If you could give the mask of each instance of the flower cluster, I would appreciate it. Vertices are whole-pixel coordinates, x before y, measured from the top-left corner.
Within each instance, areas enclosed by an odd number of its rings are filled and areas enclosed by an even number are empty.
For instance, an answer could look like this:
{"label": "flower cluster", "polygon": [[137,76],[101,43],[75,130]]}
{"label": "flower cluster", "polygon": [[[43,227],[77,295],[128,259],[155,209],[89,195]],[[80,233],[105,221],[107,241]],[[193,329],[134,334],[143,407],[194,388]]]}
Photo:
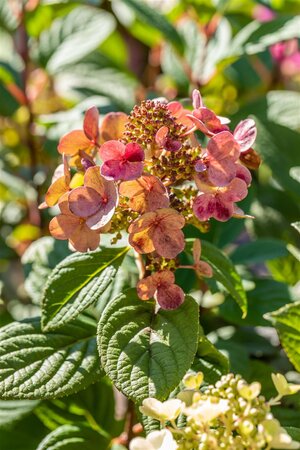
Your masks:
{"label": "flower cluster", "polygon": [[[74,249],[81,252],[95,249],[99,246],[101,233],[112,233],[114,243],[124,231],[129,233],[129,243],[138,254],[144,255],[145,266],[149,268],[155,259],[156,273],[147,273],[147,277],[138,284],[138,295],[144,300],[155,297],[161,308],[176,309],[184,300],[184,293],[174,282],[174,270],[176,262],[166,266],[166,260],[173,261],[185,248],[183,228],[188,223],[198,226],[200,230],[205,230],[210,218],[225,222],[232,217],[247,217],[236,203],[246,197],[251,178],[249,169],[258,168],[259,158],[252,148],[256,135],[256,126],[252,119],[243,120],[231,133],[228,126],[229,120],[218,116],[211,110],[205,107],[198,91],[193,92],[193,109],[185,109],[178,101],[168,103],[165,99],[148,100],[136,105],[129,116],[120,112],[106,114],[99,125],[99,113],[96,107],[90,108],[85,115],[82,130],[74,130],[62,137],[57,148],[63,156],[63,164],[58,167],[41,207],[58,206],[59,214],[50,221],[50,232],[55,238],[69,241]],[[195,264],[188,267],[196,271],[199,276],[212,277],[212,269],[204,262],[200,261],[201,246],[200,241],[194,250]]]}
{"label": "flower cluster", "polygon": [[[140,409],[141,413],[160,421],[162,427],[161,431],[151,432],[146,438],[138,437],[133,439],[130,444],[130,450],[209,450],[218,449],[235,450],[278,449],[300,449],[300,444],[294,441],[271,413],[271,406],[278,403],[282,396],[292,394],[300,390],[300,385],[289,385],[284,376],[280,374],[273,374],[272,378],[278,393],[277,397],[268,401],[260,394],[261,386],[257,381],[249,384],[238,375],[229,374],[224,376],[214,385],[207,386],[199,389],[203,379],[203,373],[185,375],[183,382],[185,389],[178,394],[177,398],[161,402],[153,398],[145,399]],[[181,420],[176,422],[180,416]]]}

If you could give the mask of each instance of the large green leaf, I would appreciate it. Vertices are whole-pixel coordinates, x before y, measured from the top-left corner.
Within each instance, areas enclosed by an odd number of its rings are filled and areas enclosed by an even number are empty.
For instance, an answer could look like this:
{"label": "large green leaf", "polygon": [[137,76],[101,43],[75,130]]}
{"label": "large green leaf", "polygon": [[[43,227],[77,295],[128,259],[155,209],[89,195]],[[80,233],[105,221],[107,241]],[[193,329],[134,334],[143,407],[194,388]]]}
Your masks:
{"label": "large green leaf", "polygon": [[[243,318],[247,313],[247,299],[245,291],[243,287],[241,279],[230,259],[214,245],[201,239],[202,249],[202,253],[201,258],[210,264],[213,270],[213,277],[224,286],[236,301],[243,313]],[[187,248],[191,249],[192,245],[191,241],[187,239]]]}
{"label": "large green leaf", "polygon": [[231,323],[247,326],[268,326],[268,322],[264,318],[265,314],[279,308],[292,301],[291,295],[287,285],[270,279],[255,279],[255,288],[251,290],[247,291],[248,307],[248,315],[243,320],[240,316],[240,312],[235,302],[232,297],[227,298],[225,302],[219,307],[219,311],[222,317]]}
{"label": "large green leaf", "polygon": [[278,332],[281,343],[290,360],[297,370],[300,371],[300,301],[292,303],[285,306],[276,311],[267,314],[266,318],[272,321],[274,325]]}
{"label": "large green leaf", "polygon": [[277,258],[279,257],[288,255],[287,245],[282,241],[274,239],[257,239],[257,240],[240,245],[229,255],[234,264],[254,264]]}
{"label": "large green leaf", "polygon": [[96,450],[94,449],[105,450],[108,445],[108,439],[103,436],[96,431],[86,426],[77,424],[78,425],[64,425],[49,433],[40,443],[37,450]]}
{"label": "large green leaf", "polygon": [[136,289],[131,289],[119,296],[108,305],[100,319],[98,331],[98,344],[102,365],[109,376],[117,387],[127,396],[138,402],[148,397],[163,399],[176,387],[192,363],[197,347],[199,326],[198,321],[198,307],[195,301],[190,297],[186,297],[185,301],[181,307],[173,311],[155,310],[156,306],[153,301],[143,302],[137,298]]}
{"label": "large green leaf", "polygon": [[41,423],[34,415],[29,415],[31,416],[25,418],[21,421],[15,424],[14,429],[0,429],[0,446],[1,450],[36,450],[37,447],[42,438],[44,437],[47,432],[45,428]]}
{"label": "large green leaf", "polygon": [[4,327],[0,331],[0,399],[49,399],[71,394],[80,390],[99,379],[100,373],[100,365],[96,345],[94,320],[83,317],[64,327],[63,331],[43,334],[41,330],[39,318],[27,320],[19,323],[15,322]]}
{"label": "large green leaf", "polygon": [[181,37],[177,31],[168,19],[153,8],[147,5],[146,3],[139,0],[123,0],[123,3],[132,9],[138,18],[139,19],[154,28],[159,30],[169,42],[176,46],[178,50],[182,51],[183,47],[183,41]]}
{"label": "large green leaf", "polygon": [[36,51],[36,56],[40,64],[46,67],[49,72],[53,74],[59,71],[66,66],[71,64],[75,64],[98,47],[110,34],[115,29],[115,19],[110,13],[88,6],[79,6],[74,9],[67,15],[54,21],[49,29],[47,29],[41,33]]}
{"label": "large green leaf", "polygon": [[264,51],[270,46],[278,42],[294,38],[300,38],[300,17],[298,16],[288,15],[290,16],[281,16],[269,22],[261,23],[258,21],[254,21],[250,23],[239,32],[235,36],[229,49],[229,55],[239,55],[244,53],[249,54],[255,54]]}
{"label": "large green leaf", "polygon": [[257,149],[263,160],[272,170],[272,174],[284,189],[285,189],[291,193],[298,199],[300,195],[300,184],[290,176],[290,172],[291,168],[300,165],[300,152],[299,154],[300,137],[299,133],[281,125],[270,122],[263,122],[256,118],[255,119],[258,131],[255,147]]}
{"label": "large green leaf", "polygon": [[48,277],[57,264],[66,257],[70,253],[67,242],[63,241],[59,241],[50,236],[44,236],[31,244],[27,249],[23,255],[21,261],[23,265],[26,279],[25,280],[24,286],[28,294],[35,303],[39,304],[43,295],[43,291]]}
{"label": "large green leaf", "polygon": [[28,415],[36,408],[40,401],[34,400],[12,400],[10,401],[0,400],[0,429],[9,429],[13,426],[18,422]]}
{"label": "large green leaf", "polygon": [[226,356],[221,353],[208,339],[201,328],[198,346],[195,358],[193,365],[193,369],[199,371],[203,372],[204,376],[204,381],[210,384],[214,384],[223,375],[229,372],[229,362]]}
{"label": "large green leaf", "polygon": [[104,248],[94,252],[86,253],[74,253],[66,258],[58,264],[51,274],[46,285],[43,297],[42,316],[42,325],[44,330],[54,330],[71,321],[81,312],[96,301],[113,280],[122,261],[129,248]]}

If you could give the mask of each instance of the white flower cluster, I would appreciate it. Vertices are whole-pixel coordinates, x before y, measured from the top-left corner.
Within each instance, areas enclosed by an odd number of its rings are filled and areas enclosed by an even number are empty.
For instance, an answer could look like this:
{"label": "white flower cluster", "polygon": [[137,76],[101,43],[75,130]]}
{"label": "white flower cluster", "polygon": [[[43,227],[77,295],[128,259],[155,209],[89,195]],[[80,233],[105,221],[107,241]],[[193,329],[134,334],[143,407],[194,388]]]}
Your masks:
{"label": "white flower cluster", "polygon": [[[300,390],[300,385],[289,384],[282,374],[273,374],[272,378],[278,393],[276,397],[268,401],[260,394],[261,388],[260,383],[256,382],[249,384],[238,375],[229,374],[224,376],[215,384],[199,389],[203,379],[203,373],[185,375],[183,382],[185,389],[179,393],[176,399],[172,399],[162,402],[154,398],[145,399],[140,409],[141,413],[160,421],[162,430],[151,432],[146,438],[136,437],[130,443],[130,450],[213,450],[222,449],[226,450],[293,449],[300,449],[300,444],[294,441],[271,413],[271,406],[278,404],[283,396],[294,394]],[[180,415],[182,420],[176,422]]]}

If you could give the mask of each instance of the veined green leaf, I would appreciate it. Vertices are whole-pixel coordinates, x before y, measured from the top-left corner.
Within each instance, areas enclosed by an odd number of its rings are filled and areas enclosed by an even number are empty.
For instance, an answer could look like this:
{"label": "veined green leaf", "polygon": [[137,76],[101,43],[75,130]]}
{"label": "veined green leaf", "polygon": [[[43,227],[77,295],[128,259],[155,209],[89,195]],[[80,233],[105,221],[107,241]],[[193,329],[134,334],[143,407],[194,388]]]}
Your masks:
{"label": "veined green leaf", "polygon": [[51,274],[46,285],[43,297],[42,314],[42,325],[44,330],[54,330],[71,321],[81,312],[96,301],[113,280],[122,261],[129,248],[103,248],[94,252],[86,253],[74,253],[66,258],[58,264]]}
{"label": "veined green leaf", "polygon": [[67,15],[54,21],[49,29],[47,29],[41,33],[36,51],[36,57],[42,65],[48,69],[50,73],[54,74],[67,65],[74,64],[93,51],[108,37],[115,27],[115,19],[111,13],[88,6],[78,6]]}
{"label": "veined green leaf", "polygon": [[103,436],[93,429],[81,424],[75,425],[64,425],[49,433],[40,443],[37,450],[85,450],[106,449],[109,442],[107,438]]}
{"label": "veined green leaf", "polygon": [[265,318],[272,321],[274,325],[278,332],[281,343],[290,360],[297,370],[300,371],[300,301],[299,301],[284,306],[276,311],[266,314]]}
{"label": "veined green leaf", "polygon": [[172,311],[160,310],[155,313],[155,303],[151,301],[144,302],[137,298],[136,289],[131,289],[119,296],[108,305],[100,319],[98,331],[98,344],[102,365],[108,375],[114,383],[123,393],[137,402],[141,402],[144,398],[153,397],[164,400],[178,384],[192,363],[197,347],[199,326],[198,319],[198,305],[191,297],[187,297],[181,307]]}
{"label": "veined green leaf", "polygon": [[15,322],[0,329],[0,399],[51,399],[77,392],[100,378],[100,364],[96,346],[95,331],[95,324],[93,320],[83,317],[66,326],[61,332],[42,334],[39,318],[31,319],[21,322]]}
{"label": "veined green leaf", "polygon": [[160,31],[164,35],[167,40],[177,47],[179,51],[183,51],[183,41],[181,37],[177,31],[168,19],[153,8],[144,3],[139,0],[123,0],[123,4],[124,3],[133,10],[138,18],[139,19],[147,24]]}
{"label": "veined green leaf", "polygon": [[0,400],[0,429],[9,429],[13,426],[18,422],[31,413],[38,405],[40,401],[34,400],[12,400],[10,401]]}
{"label": "veined green leaf", "polygon": [[[237,303],[242,311],[244,317],[247,313],[247,299],[245,291],[243,287],[241,279],[230,259],[214,245],[201,239],[202,251],[201,258],[210,264],[213,270],[213,277],[224,286],[229,293],[230,293]],[[188,238],[186,247],[191,249],[192,245],[192,241]]]}

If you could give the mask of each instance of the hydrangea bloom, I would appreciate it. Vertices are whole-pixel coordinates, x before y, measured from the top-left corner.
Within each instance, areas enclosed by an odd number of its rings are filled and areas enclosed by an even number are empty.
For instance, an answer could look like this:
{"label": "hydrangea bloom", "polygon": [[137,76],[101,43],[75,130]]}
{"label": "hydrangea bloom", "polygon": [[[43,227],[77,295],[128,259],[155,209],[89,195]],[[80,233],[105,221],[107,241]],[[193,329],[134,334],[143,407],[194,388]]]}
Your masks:
{"label": "hydrangea bloom", "polygon": [[[141,279],[137,286],[139,297],[143,300],[154,299],[162,309],[173,309],[179,307],[184,300],[184,293],[175,283],[175,272],[179,267],[193,270],[202,279],[214,276],[211,266],[201,259],[201,240],[195,240],[193,250],[194,264],[182,266],[179,255],[185,250],[184,226],[191,225],[204,232],[210,228],[210,220],[227,221],[232,217],[239,218],[250,217],[241,210],[237,203],[246,197],[252,177],[249,169],[257,169],[261,159],[252,147],[256,137],[256,126],[252,119],[242,120],[232,132],[228,125],[230,121],[205,106],[199,91],[194,90],[191,109],[186,108],[178,101],[169,102],[165,99],[146,100],[135,106],[129,115],[121,112],[112,112],[101,118],[99,129],[99,113],[96,107],[89,108],[84,117],[82,130],[75,130],[62,137],[57,150],[63,154],[64,166],[60,166],[48,190],[42,207],[59,205],[60,214],[50,222],[50,233],[59,239],[68,239],[72,247],[79,251],[95,250],[100,242],[100,233],[112,233],[112,244],[122,237],[123,231],[128,232],[128,240],[135,253],[141,269]],[[205,148],[195,133],[199,131],[205,135]]]}

